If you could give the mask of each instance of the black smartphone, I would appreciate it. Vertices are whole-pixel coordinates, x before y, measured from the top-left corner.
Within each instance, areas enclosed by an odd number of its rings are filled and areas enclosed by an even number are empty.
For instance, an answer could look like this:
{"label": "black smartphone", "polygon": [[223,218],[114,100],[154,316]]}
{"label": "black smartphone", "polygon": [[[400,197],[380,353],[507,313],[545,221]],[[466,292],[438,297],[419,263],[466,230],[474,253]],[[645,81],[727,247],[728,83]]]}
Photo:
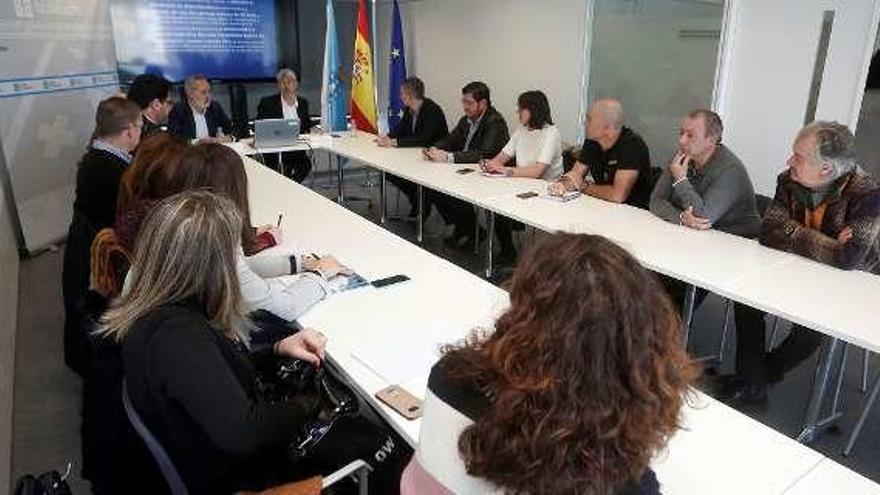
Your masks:
{"label": "black smartphone", "polygon": [[530,191],[529,192],[525,192],[517,194],[516,197],[517,197],[521,199],[527,199],[539,196],[538,192]]}
{"label": "black smartphone", "polygon": [[457,170],[456,169],[456,173],[462,175],[470,173],[475,172],[475,170],[470,168],[461,168]]}
{"label": "black smartphone", "polygon": [[410,280],[408,276],[401,274],[400,274],[372,281],[371,285],[377,288],[380,288]]}

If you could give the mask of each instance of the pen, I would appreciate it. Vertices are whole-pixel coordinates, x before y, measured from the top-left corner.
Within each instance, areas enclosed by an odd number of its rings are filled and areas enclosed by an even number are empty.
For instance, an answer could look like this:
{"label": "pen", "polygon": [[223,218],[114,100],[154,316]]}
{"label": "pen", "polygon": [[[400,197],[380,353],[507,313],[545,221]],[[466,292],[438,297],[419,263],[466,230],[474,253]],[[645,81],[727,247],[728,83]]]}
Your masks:
{"label": "pen", "polygon": [[322,259],[317,254],[313,253],[311,253],[311,255],[314,259],[318,260]]}
{"label": "pen", "polygon": [[276,227],[279,228],[283,217],[283,214],[279,214],[278,216],[277,223]]}

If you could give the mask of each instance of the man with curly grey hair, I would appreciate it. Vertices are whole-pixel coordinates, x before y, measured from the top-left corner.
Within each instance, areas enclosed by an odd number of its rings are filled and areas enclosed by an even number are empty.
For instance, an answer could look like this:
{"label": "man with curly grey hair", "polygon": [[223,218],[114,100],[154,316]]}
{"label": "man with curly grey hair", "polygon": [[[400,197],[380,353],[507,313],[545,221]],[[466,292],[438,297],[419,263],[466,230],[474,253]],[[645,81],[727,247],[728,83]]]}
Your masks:
{"label": "man with curly grey hair", "polygon": [[[800,255],[842,269],[855,269],[880,274],[880,190],[877,183],[857,165],[854,136],[846,126],[836,122],[818,121],[806,126],[797,134],[788,163],[788,170],[779,175],[775,196],[762,221],[759,238],[761,244]],[[736,402],[753,403],[766,401],[767,385],[783,380],[784,374],[811,356],[824,340],[824,335],[796,325],[788,337],[770,353],[764,353],[764,327],[737,334],[737,372],[741,380],[732,397]]]}

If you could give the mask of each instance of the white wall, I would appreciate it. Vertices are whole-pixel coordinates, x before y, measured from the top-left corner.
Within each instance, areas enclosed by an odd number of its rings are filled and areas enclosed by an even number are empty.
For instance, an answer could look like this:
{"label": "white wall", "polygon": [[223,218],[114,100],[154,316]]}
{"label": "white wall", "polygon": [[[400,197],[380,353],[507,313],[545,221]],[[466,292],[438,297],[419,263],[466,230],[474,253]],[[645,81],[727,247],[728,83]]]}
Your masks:
{"label": "white wall", "polygon": [[[5,188],[0,185],[0,493],[7,493],[11,484],[11,457],[13,437],[12,433],[15,337],[17,326],[19,277],[19,259],[17,249],[17,241],[13,228]],[[0,155],[0,167],[3,161]]]}
{"label": "white wall", "polygon": [[759,193],[773,195],[776,175],[783,170],[793,138],[804,121],[821,26],[822,11],[828,9],[836,12],[816,115],[817,119],[837,120],[854,127],[857,122],[867,67],[877,28],[878,0],[731,0],[722,68],[719,80],[717,107],[725,122],[727,143],[743,160]]}
{"label": "white wall", "polygon": [[[581,140],[583,125],[579,122],[580,84],[584,61],[584,43],[586,0],[556,0],[552,2],[527,0],[420,0],[400,3],[404,24],[405,43],[409,74],[418,76],[425,82],[428,95],[442,106],[451,126],[462,116],[460,88],[472,80],[484,80],[491,89],[493,103],[512,126],[515,122],[515,105],[517,96],[526,90],[539,89],[546,93],[550,102],[554,121],[559,126],[565,140],[573,143]],[[379,109],[387,108],[387,57],[390,40],[390,3],[380,2],[378,6],[379,92]]]}

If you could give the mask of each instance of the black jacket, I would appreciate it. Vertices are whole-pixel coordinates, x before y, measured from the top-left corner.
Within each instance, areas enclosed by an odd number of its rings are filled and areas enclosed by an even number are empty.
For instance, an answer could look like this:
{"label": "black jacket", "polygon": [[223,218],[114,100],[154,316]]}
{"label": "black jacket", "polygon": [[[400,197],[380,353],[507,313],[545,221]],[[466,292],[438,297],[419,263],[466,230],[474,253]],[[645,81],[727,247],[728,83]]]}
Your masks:
{"label": "black jacket", "polygon": [[410,108],[406,108],[398,125],[393,131],[388,134],[390,138],[397,139],[397,147],[430,147],[448,135],[448,127],[444,112],[433,100],[425,98],[419,112],[416,116],[415,126],[413,129],[413,113]]}
{"label": "black jacket", "polygon": [[254,366],[240,344],[214,330],[204,316],[191,305],[175,305],[156,309],[137,321],[126,336],[122,346],[122,359],[126,385],[132,404],[146,425],[167,451],[190,493],[228,493],[247,488],[256,489],[283,482],[279,474],[284,471],[285,449],[312,415],[312,405],[308,400],[268,403],[262,399]]}
{"label": "black jacket", "polygon": [[447,137],[437,142],[436,147],[445,151],[453,153],[455,163],[477,163],[481,159],[491,159],[500,152],[510,139],[507,125],[503,117],[497,110],[490,106],[485,112],[467,149],[465,149],[469,127],[469,122],[466,116],[462,117]]}
{"label": "black jacket", "polygon": [[[194,139],[196,136],[196,131],[195,122],[190,105],[187,101],[181,101],[176,103],[170,112],[168,126],[170,132],[182,138],[189,139]],[[233,135],[234,131],[232,123],[220,105],[220,104],[212,100],[205,113],[209,136],[216,137],[218,128],[222,128],[225,135]]]}
{"label": "black jacket", "polygon": [[110,152],[89,147],[77,167],[76,194],[74,209],[85,217],[96,231],[106,227],[112,227],[115,221],[116,213],[116,205],[120,181],[123,174],[128,165],[125,161]]}
{"label": "black jacket", "polygon": [[[262,98],[257,107],[257,119],[268,119],[283,118],[283,113],[280,92],[276,94]],[[297,95],[297,112],[300,123],[300,133],[305,134],[310,132],[313,126],[309,112],[309,102],[304,98]]]}

